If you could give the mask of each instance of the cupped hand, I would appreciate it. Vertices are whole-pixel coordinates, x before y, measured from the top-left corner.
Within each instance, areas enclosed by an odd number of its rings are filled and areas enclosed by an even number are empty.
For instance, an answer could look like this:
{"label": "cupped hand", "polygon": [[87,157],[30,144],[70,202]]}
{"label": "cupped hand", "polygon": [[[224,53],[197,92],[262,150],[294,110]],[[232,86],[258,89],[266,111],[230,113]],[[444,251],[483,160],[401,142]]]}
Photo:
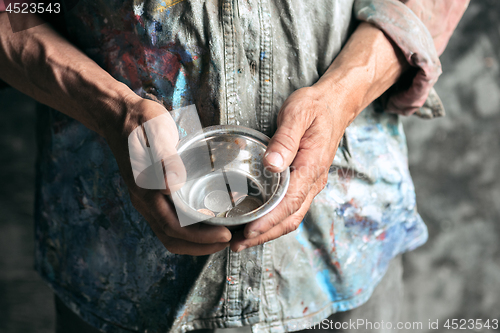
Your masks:
{"label": "cupped hand", "polygon": [[246,248],[259,245],[287,234],[297,229],[306,214],[313,199],[326,185],[329,169],[332,162],[348,121],[339,116],[337,110],[339,106],[333,106],[321,92],[313,86],[300,89],[291,94],[284,103],[278,115],[278,127],[268,146],[264,159],[264,163],[272,172],[281,172],[290,166],[291,170],[289,188],[284,198],[275,209],[263,217],[246,225],[243,233],[234,236],[231,242],[231,249],[238,252]]}
{"label": "cupped hand", "polygon": [[[181,160],[176,153],[175,147],[179,139],[177,129],[174,121],[164,107],[158,103],[138,97],[132,97],[127,103],[127,108],[124,119],[118,119],[114,122],[124,124],[120,126],[110,126],[105,129],[105,137],[118,163],[121,174],[128,187],[131,200],[134,206],[144,217],[158,238],[169,251],[176,254],[205,255],[217,252],[227,247],[231,238],[231,233],[227,228],[220,226],[212,226],[200,223],[184,227],[179,224],[173,205],[167,195],[179,189],[185,176],[185,170]],[[163,173],[165,184],[161,189],[148,189],[138,186],[148,182],[141,181],[141,175],[135,177],[131,165],[130,155],[138,156],[146,141],[151,150],[154,160],[161,161],[159,170]],[[148,128],[149,135],[142,137],[146,132],[145,127]],[[145,124],[152,119],[156,120]]]}

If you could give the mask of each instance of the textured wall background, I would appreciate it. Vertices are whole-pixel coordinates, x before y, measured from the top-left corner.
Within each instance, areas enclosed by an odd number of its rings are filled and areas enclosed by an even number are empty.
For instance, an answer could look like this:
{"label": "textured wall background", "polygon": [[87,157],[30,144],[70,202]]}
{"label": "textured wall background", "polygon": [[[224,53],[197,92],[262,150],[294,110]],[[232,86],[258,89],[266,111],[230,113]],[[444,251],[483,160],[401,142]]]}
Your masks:
{"label": "textured wall background", "polygon": [[447,110],[447,117],[438,120],[426,121],[412,118],[404,120],[410,155],[410,165],[417,193],[419,211],[429,227],[430,239],[425,246],[405,256],[406,303],[405,316],[409,319],[427,322],[434,318],[444,322],[446,318],[484,319],[500,318],[500,249],[498,240],[500,235],[500,127],[500,79],[499,70],[500,48],[500,0],[483,1],[473,1],[441,59],[444,72],[436,88]]}
{"label": "textured wall background", "polygon": [[[410,155],[410,166],[416,187],[419,210],[429,227],[430,238],[427,244],[404,257],[406,292],[405,320],[426,322],[439,319],[441,328],[446,319],[500,319],[500,247],[497,241],[500,237],[500,142],[500,19],[500,0],[474,0],[461,23],[442,59],[444,73],[436,87],[447,109],[447,116],[442,119],[427,121],[412,117],[405,119]],[[33,205],[35,145],[34,133],[35,123],[34,101],[11,89],[0,91],[0,108],[3,120],[0,124],[0,265],[0,333],[53,333],[54,313],[52,293],[33,270]],[[433,332],[451,332],[441,329]]]}
{"label": "textured wall background", "polygon": [[33,269],[34,238],[33,225],[34,185],[34,168],[36,147],[35,138],[35,102],[13,89],[0,90],[0,111],[2,118],[0,125],[0,260],[0,333],[54,333],[54,310],[52,293]]}

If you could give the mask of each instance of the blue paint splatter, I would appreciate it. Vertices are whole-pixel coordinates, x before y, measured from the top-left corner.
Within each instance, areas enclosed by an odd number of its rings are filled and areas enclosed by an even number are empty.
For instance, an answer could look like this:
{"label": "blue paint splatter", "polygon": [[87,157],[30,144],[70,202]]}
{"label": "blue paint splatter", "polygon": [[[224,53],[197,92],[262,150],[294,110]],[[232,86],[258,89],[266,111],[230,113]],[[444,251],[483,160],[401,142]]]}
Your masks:
{"label": "blue paint splatter", "polygon": [[184,103],[183,102],[187,87],[187,83],[186,81],[184,72],[181,70],[178,74],[174,91],[172,98],[172,108],[175,109],[182,107]]}
{"label": "blue paint splatter", "polygon": [[327,294],[330,300],[332,301],[336,300],[337,296],[337,291],[336,289],[333,285],[330,280],[329,270],[325,269],[325,270],[317,272],[316,277],[317,282],[321,289],[325,291]]}
{"label": "blue paint splatter", "polygon": [[304,238],[304,235],[307,234],[304,229],[304,223],[301,223],[299,226],[298,231],[295,237],[298,242],[305,248],[310,248],[311,246],[307,239]]}

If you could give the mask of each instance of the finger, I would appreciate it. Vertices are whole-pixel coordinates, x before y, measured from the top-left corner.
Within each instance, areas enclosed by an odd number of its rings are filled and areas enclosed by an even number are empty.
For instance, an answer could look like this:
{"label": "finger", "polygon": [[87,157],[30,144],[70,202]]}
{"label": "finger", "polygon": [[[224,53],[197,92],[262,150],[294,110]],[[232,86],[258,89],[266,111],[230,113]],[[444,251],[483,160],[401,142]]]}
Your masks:
{"label": "finger", "polygon": [[207,244],[209,245],[204,244],[200,244],[194,243],[178,240],[175,241],[178,242],[172,245],[171,250],[167,249],[169,252],[182,255],[189,255],[196,256],[209,255],[223,250],[228,247],[231,243],[225,243]]}
{"label": "finger", "polygon": [[177,129],[175,122],[169,113],[164,113],[146,122],[142,126],[151,149],[154,160],[158,161],[169,156],[176,154],[176,149],[175,147],[179,140]]}
{"label": "finger", "polygon": [[222,250],[229,246],[230,244],[229,242],[221,243],[207,244],[203,244],[195,243],[183,240],[170,237],[160,233],[156,235],[168,251],[175,254],[184,255],[188,255],[197,256],[213,254]]}
{"label": "finger", "polygon": [[165,184],[166,189],[160,191],[164,194],[170,194],[175,192],[182,188],[186,181],[187,177],[187,173],[181,157],[176,153],[172,155],[165,159],[161,159],[160,162],[162,170],[162,174]]}
{"label": "finger", "polygon": [[209,255],[223,250],[228,247],[230,243],[203,244],[198,244],[180,240],[177,239],[173,244],[169,245],[164,244],[169,252],[181,255],[189,255],[196,256]]}
{"label": "finger", "polygon": [[[183,228],[175,215],[173,204],[164,197],[162,201],[161,197],[159,200],[163,202],[163,206],[166,213],[169,213],[169,217],[158,220],[164,233],[168,236],[175,238],[182,239],[191,242],[205,244],[209,244],[223,242],[221,243],[229,242],[232,237],[232,235],[228,228],[223,226],[217,226],[205,224],[201,222],[184,227]],[[176,218],[172,220],[171,215]]]}
{"label": "finger", "polygon": [[195,243],[205,244],[224,243],[229,241],[232,236],[230,231],[225,226],[215,226],[199,223],[185,227],[181,227],[172,204],[167,199],[167,198],[158,191],[149,191],[144,196],[135,200],[134,204],[140,213],[144,215],[156,234],[163,234],[172,238],[176,238]]}
{"label": "finger", "polygon": [[257,220],[248,224],[245,228],[245,237],[252,238],[264,233],[299,210],[311,190],[317,187],[317,182],[320,177],[328,174],[328,167],[321,167],[321,163],[315,161],[323,161],[323,152],[315,149],[302,149],[299,153],[293,163],[290,175],[290,180],[289,187],[285,196],[279,205],[268,214]]}
{"label": "finger", "polygon": [[236,235],[231,242],[231,251],[239,252],[245,249],[262,244],[275,239],[294,231],[298,228],[309,208],[314,198],[319,191],[310,191],[308,194],[306,199],[301,206],[300,209],[264,233],[252,239],[246,239],[242,234]]}
{"label": "finger", "polygon": [[299,149],[301,139],[306,130],[307,125],[303,115],[299,111],[285,106],[282,110],[279,119],[278,129],[273,136],[270,141],[264,157],[264,163],[272,172],[281,172],[292,163]]}
{"label": "finger", "polygon": [[149,154],[149,143],[146,142],[146,138],[140,126],[138,126],[128,135],[128,146],[130,161],[135,183],[139,188],[146,189],[157,189],[158,186],[156,177],[148,174],[153,169],[149,168],[153,165]]}
{"label": "finger", "polygon": [[174,192],[180,188],[185,181],[186,177],[186,171],[181,159],[178,155],[175,147],[178,141],[178,137],[177,128],[174,121],[169,113],[164,113],[147,121],[133,130],[128,137],[129,153],[135,182],[140,187],[146,189],[160,189],[166,194]]}
{"label": "finger", "polygon": [[191,242],[208,244],[211,243],[222,243],[229,242],[233,236],[227,227],[210,225],[201,222],[195,224],[184,227],[176,226],[173,227],[169,226],[167,230],[164,226],[164,229],[166,234],[174,237],[186,240]]}
{"label": "finger", "polygon": [[151,156],[155,165],[155,170],[158,176],[164,183],[163,189],[165,194],[169,194],[181,188],[186,179],[186,171],[183,162],[177,153],[176,146],[179,140],[177,128],[175,122],[169,113],[165,113],[150,120],[143,124],[143,129],[150,147],[151,152]]}
{"label": "finger", "polygon": [[283,221],[289,216],[297,212],[307,198],[311,189],[315,186],[316,180],[318,176],[314,174],[314,170],[311,168],[296,168],[290,174],[290,184],[287,193],[279,205],[268,214],[255,221],[251,222],[245,226],[244,234],[246,238],[254,238],[266,232]]}
{"label": "finger", "polygon": [[245,227],[244,234],[246,238],[254,238],[266,232],[297,211],[298,211],[308,195],[309,189],[311,183],[308,178],[303,178],[297,175],[293,170],[290,177],[290,184],[287,193],[281,202],[271,212],[260,218],[252,222],[248,223]]}

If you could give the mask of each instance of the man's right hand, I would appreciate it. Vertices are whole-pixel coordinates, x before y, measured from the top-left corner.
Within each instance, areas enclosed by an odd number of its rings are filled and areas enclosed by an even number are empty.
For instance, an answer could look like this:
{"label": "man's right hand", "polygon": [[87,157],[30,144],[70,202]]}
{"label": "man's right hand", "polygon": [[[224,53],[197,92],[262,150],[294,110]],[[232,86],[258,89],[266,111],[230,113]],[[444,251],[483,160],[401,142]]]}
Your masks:
{"label": "man's right hand", "polygon": [[[129,189],[131,200],[134,206],[145,218],[158,238],[170,252],[178,254],[205,255],[217,252],[228,246],[232,234],[227,228],[220,226],[211,226],[200,223],[185,227],[180,226],[173,207],[164,191],[142,189],[136,185],[132,171],[128,147],[128,136],[137,127],[158,116],[168,114],[165,108],[158,103],[140,98],[129,87],[119,82],[78,49],[51,28],[47,23],[14,33],[11,28],[7,13],[0,13],[0,79],[37,100],[79,121],[87,127],[105,137],[117,161],[122,176]],[[174,151],[178,140],[176,127],[172,117],[162,117],[166,119],[165,131],[159,129],[160,136],[155,144],[167,153]],[[35,18],[30,14],[23,14],[17,19],[29,21]],[[167,163],[165,172],[180,171]]]}
{"label": "man's right hand", "polygon": [[128,137],[134,129],[159,116],[163,115],[160,128],[154,138],[148,137],[150,146],[161,147],[158,157],[170,161],[165,164],[165,174],[174,173],[178,178],[182,178],[185,172],[181,159],[172,158],[176,153],[175,147],[178,141],[178,135],[175,123],[165,108],[158,103],[138,97],[133,97],[130,102],[123,126],[109,127],[105,136],[119,165],[120,171],[128,187],[131,200],[134,206],[145,218],[158,238],[170,252],[178,254],[199,255],[205,255],[217,252],[228,246],[231,238],[231,232],[224,226],[215,226],[199,223],[182,228],[176,216],[172,202],[166,195],[179,189],[180,182],[174,180],[170,182],[174,185],[168,188],[168,175],[166,190],[153,190],[140,188],[134,179],[131,166],[128,141]]}

